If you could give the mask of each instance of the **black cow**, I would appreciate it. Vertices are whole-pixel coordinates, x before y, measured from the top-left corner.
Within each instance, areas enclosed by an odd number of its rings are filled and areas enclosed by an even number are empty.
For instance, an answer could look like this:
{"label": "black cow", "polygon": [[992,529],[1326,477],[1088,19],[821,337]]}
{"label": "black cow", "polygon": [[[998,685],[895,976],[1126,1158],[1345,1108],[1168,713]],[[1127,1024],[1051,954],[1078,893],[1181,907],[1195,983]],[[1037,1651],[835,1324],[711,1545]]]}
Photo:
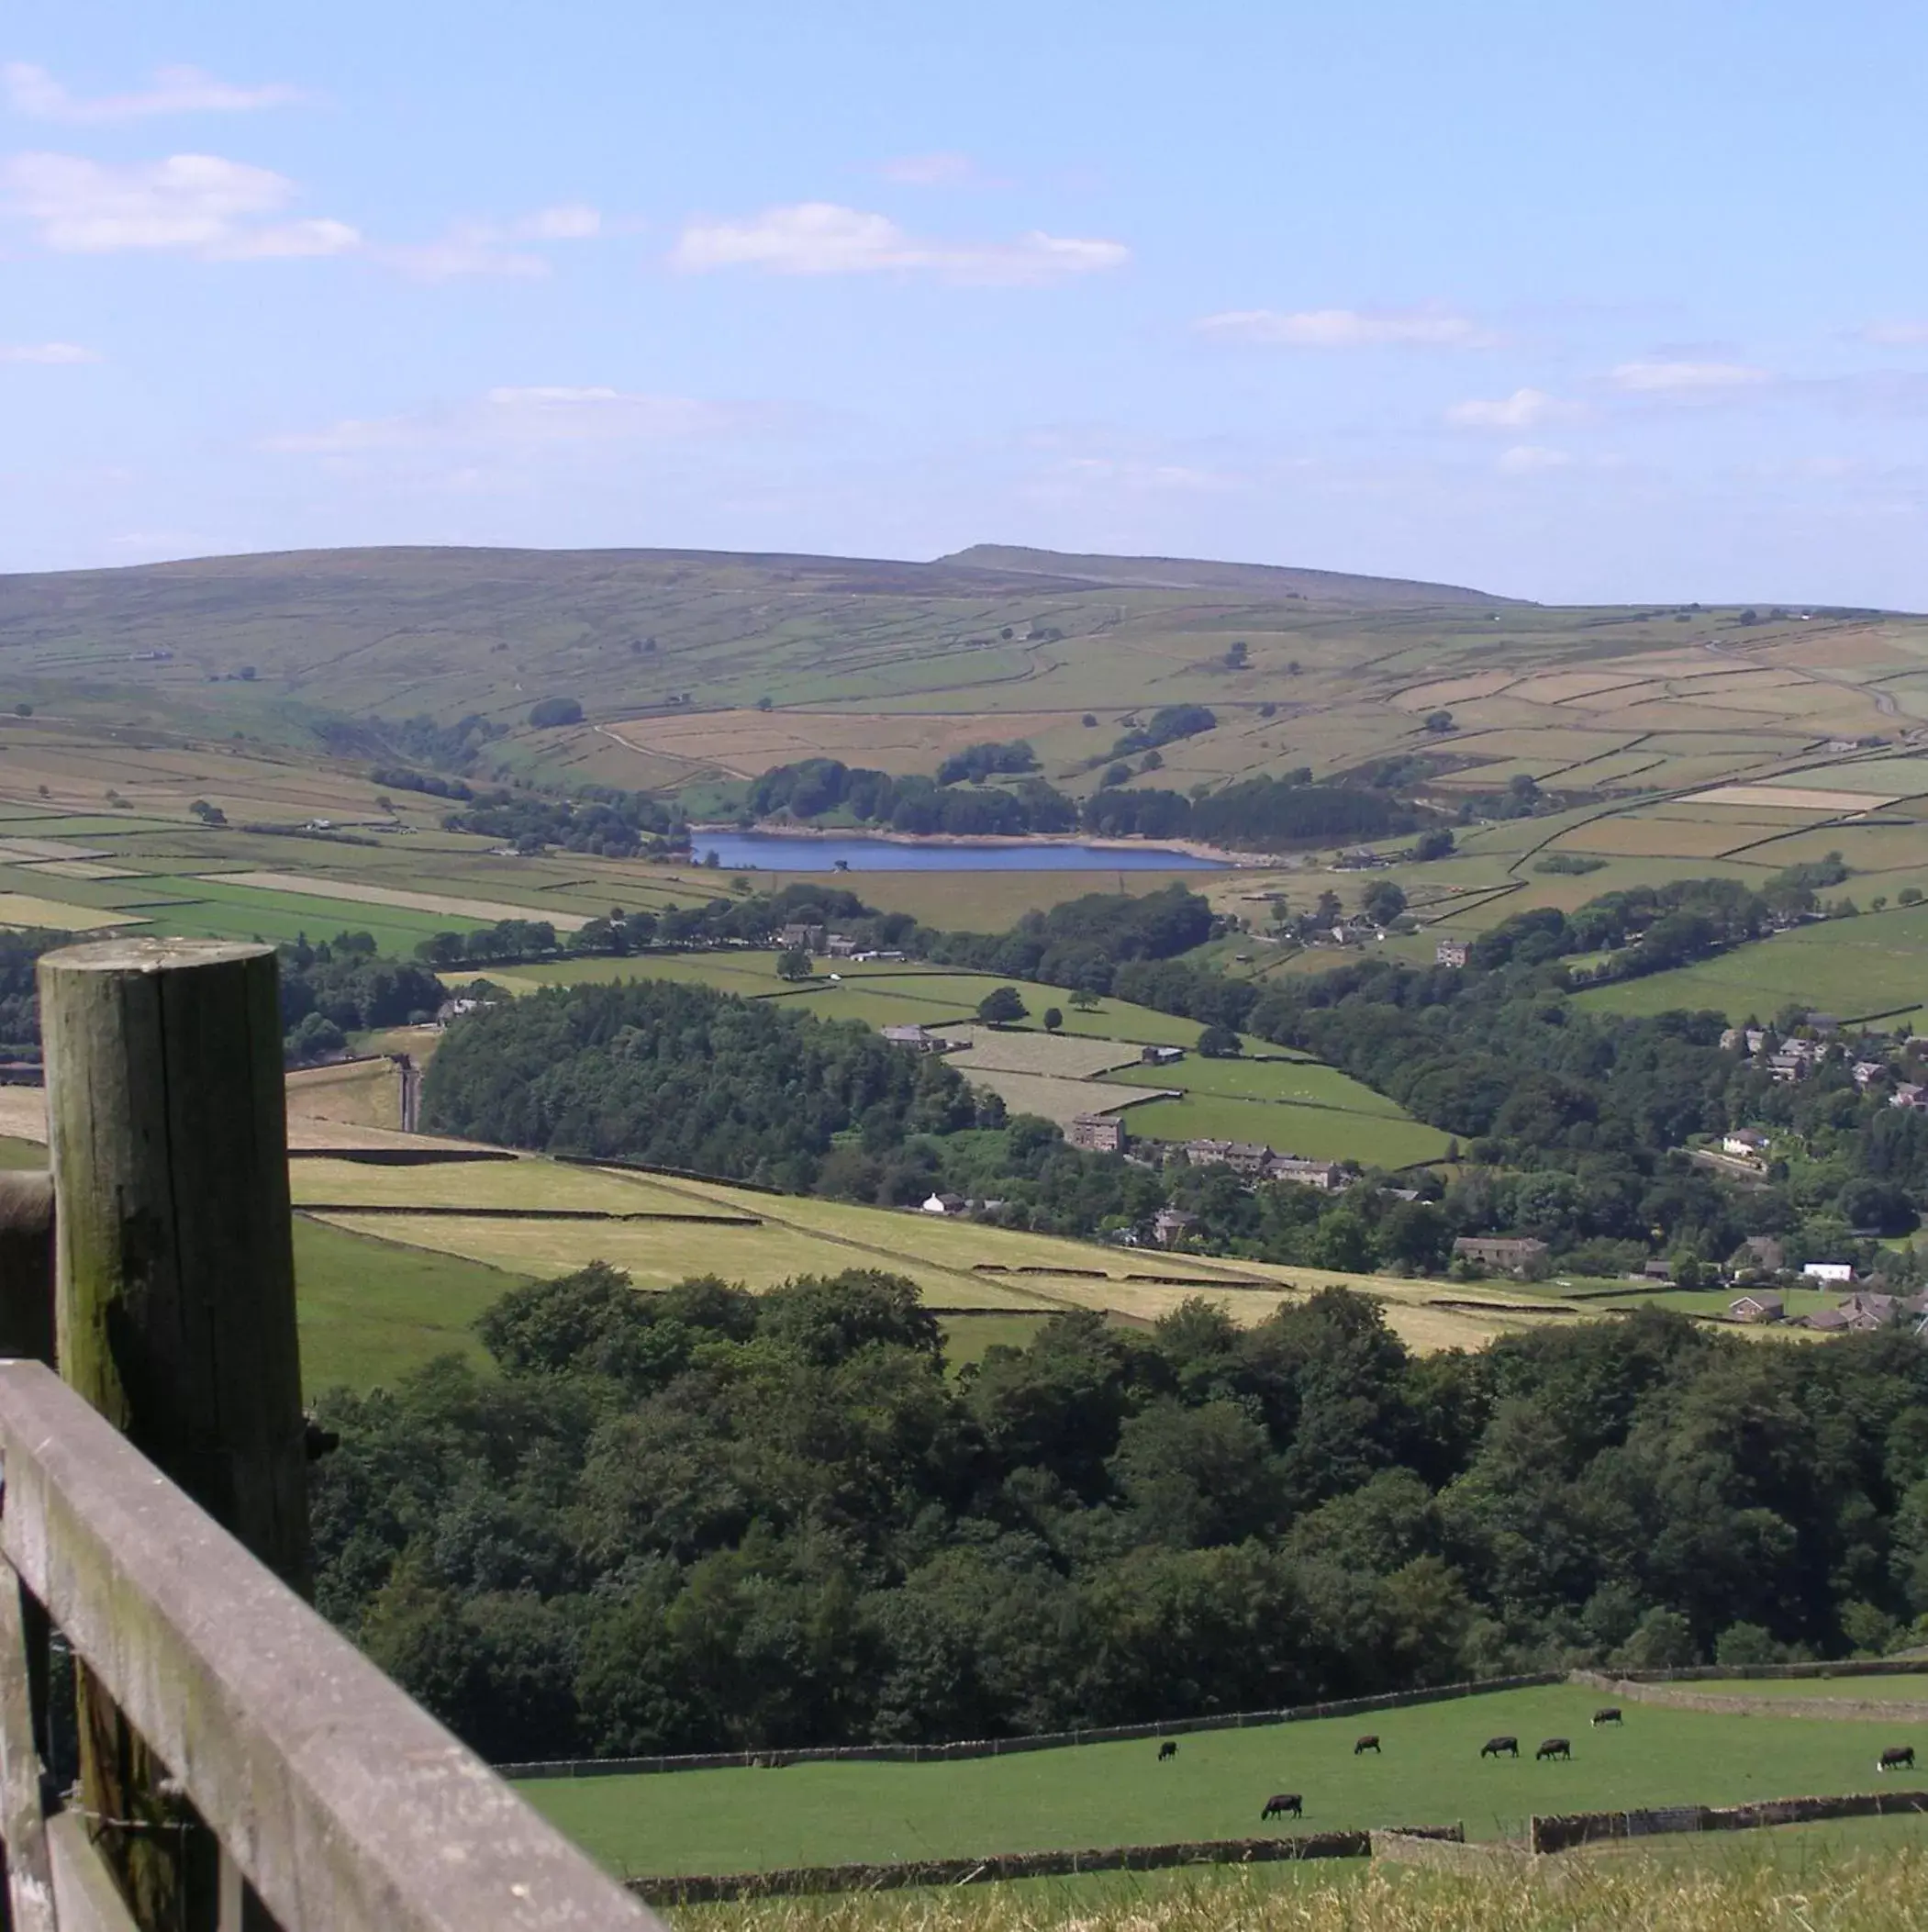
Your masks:
{"label": "black cow", "polygon": [[1355,1742],[1353,1754],[1359,1755],[1369,1750],[1376,1755],[1381,1753],[1380,1739],[1376,1734],[1367,1734],[1359,1737]]}
{"label": "black cow", "polygon": [[1157,1756],[1160,1762],[1176,1759],[1178,1748],[1176,1742],[1167,1740],[1161,1745]]}
{"label": "black cow", "polygon": [[1623,1721],[1621,1709],[1617,1707],[1605,1707],[1596,1712],[1591,1720],[1592,1727],[1599,1727],[1606,1725],[1622,1725]]}
{"label": "black cow", "polygon": [[1498,1736],[1488,1739],[1481,1748],[1480,1755],[1482,1759],[1491,1756],[1508,1755],[1515,1759],[1519,1757],[1519,1745],[1517,1736]]}
{"label": "black cow", "polygon": [[1898,1769],[1913,1769],[1915,1762],[1915,1749],[1911,1746],[1884,1748],[1880,1754],[1878,1763],[1878,1770],[1884,1771]]}
{"label": "black cow", "polygon": [[1302,1799],[1299,1793],[1274,1794],[1267,1800],[1262,1813],[1261,1823],[1287,1814],[1302,1819]]}
{"label": "black cow", "polygon": [[1558,1759],[1571,1761],[1571,1741],[1564,1737],[1553,1737],[1543,1741],[1536,1752],[1536,1761]]}

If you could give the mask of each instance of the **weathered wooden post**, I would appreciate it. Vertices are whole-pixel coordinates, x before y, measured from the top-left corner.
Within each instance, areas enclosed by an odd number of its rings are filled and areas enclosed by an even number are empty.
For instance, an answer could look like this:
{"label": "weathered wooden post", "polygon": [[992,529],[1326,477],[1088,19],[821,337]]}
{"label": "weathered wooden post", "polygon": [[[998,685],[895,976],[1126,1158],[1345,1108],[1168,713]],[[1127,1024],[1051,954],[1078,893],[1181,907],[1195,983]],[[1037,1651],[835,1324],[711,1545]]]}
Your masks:
{"label": "weathered wooden post", "polygon": [[[307,1592],[310,1563],[276,962],[270,947],[214,942],[133,939],[78,946],[43,956],[39,968],[55,1212],[57,1361],[61,1374],[173,1481],[295,1590]],[[184,1816],[145,1746],[82,1677],[83,1792],[144,1932],[213,1924],[219,1908],[212,1845]]]}

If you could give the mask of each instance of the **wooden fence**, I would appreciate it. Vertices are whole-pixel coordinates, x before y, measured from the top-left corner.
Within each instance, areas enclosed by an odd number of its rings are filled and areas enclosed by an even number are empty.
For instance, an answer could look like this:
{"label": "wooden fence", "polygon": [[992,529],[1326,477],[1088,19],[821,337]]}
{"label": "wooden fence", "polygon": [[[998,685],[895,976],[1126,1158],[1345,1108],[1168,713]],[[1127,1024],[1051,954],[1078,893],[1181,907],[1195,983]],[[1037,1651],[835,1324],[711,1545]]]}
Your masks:
{"label": "wooden fence", "polygon": [[[9,1175],[0,1186],[0,1807],[5,1932],[617,1932],[658,1923],[309,1608],[306,1462],[314,1448],[301,1411],[275,956],[267,947],[135,939],[70,948],[38,964],[49,1089],[50,1175]],[[50,1693],[50,1633],[57,1629],[74,1661],[77,1709],[63,1719]],[[78,1761],[78,1789],[56,1793],[48,1764]]]}

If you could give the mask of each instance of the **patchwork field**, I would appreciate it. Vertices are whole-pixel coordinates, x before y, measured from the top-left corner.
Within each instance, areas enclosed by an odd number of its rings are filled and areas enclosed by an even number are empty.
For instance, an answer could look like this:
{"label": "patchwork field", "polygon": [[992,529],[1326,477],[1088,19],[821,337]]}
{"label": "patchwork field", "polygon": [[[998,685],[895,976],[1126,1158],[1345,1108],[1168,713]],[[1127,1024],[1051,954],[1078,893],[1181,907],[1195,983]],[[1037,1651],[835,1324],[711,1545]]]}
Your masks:
{"label": "patchwork field", "polygon": [[[1276,1790],[1303,1793],[1307,1831],[1463,1821],[1469,1839],[1521,1836],[1532,1813],[1740,1802],[1795,1794],[1869,1791],[1878,1783],[1873,1763],[1882,1747],[1909,1740],[1903,1725],[1709,1714],[1628,1704],[1624,1729],[1592,1732],[1588,1722],[1599,1693],[1563,1684],[1344,1718],[1182,1736],[1176,1765],[1158,1763],[1155,1741],[1098,1744],[942,1764],[797,1763],[781,1771],[725,1770],[526,1781],[528,1799],[612,1871],[670,1873],[1240,1837],[1257,1834],[1264,1800]],[[1527,1748],[1521,1759],[1479,1759],[1480,1742],[1499,1732],[1517,1733]],[[1533,1763],[1535,1740],[1556,1734],[1573,1738],[1572,1762]],[[1352,1743],[1366,1728],[1382,1737],[1382,1754],[1354,1757]],[[1913,1820],[1908,1842],[1928,1842],[1928,1822]]]}

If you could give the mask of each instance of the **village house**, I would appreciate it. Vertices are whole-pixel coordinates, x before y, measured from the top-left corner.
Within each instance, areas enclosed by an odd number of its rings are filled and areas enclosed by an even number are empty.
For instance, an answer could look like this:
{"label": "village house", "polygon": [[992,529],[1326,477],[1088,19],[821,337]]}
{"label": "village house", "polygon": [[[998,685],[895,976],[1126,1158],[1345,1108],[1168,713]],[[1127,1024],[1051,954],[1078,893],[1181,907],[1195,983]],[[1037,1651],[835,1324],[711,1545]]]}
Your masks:
{"label": "village house", "polygon": [[1785,1312],[1784,1300],[1778,1293],[1764,1290],[1744,1294],[1729,1303],[1729,1314],[1733,1320],[1753,1323],[1778,1323],[1783,1319]]}
{"label": "village house", "polygon": [[1435,947],[1435,964],[1453,968],[1465,968],[1468,960],[1468,946],[1466,942],[1454,939],[1440,939]]}
{"label": "village house", "polygon": [[1886,1064],[1878,1061],[1858,1060],[1853,1064],[1852,1076],[1857,1087],[1864,1089],[1877,1078],[1888,1071]]}
{"label": "village house", "polygon": [[1928,1088],[1919,1083],[1905,1082],[1898,1084],[1889,1100],[1890,1106],[1914,1111],[1928,1111]]}
{"label": "village house", "polygon": [[1196,1223],[1196,1217],[1182,1211],[1167,1207],[1159,1210],[1153,1221],[1153,1235],[1160,1245],[1169,1247],[1178,1241]]}
{"label": "village house", "polygon": [[1722,1153],[1736,1158],[1756,1160],[1764,1158],[1769,1145],[1769,1137],[1759,1129],[1743,1128],[1725,1134],[1721,1144]]}
{"label": "village house", "polygon": [[1275,1155],[1265,1163],[1264,1173],[1266,1179],[1309,1187],[1327,1192],[1341,1191],[1349,1184],[1351,1178],[1339,1164],[1287,1155]]}
{"label": "village house", "polygon": [[1270,1161],[1274,1158],[1273,1150],[1263,1145],[1204,1138],[1186,1142],[1184,1151],[1189,1164],[1196,1167],[1222,1165],[1231,1167],[1235,1171],[1256,1177],[1264,1175]]}
{"label": "village house", "polygon": [[905,1047],[917,1052],[942,1052],[949,1050],[953,1043],[932,1033],[920,1022],[887,1024],[881,1029],[882,1036],[887,1043]]}
{"label": "village house", "polygon": [[827,937],[824,950],[829,957],[853,959],[857,950],[857,942],[847,935],[831,932]]}
{"label": "village house", "polygon": [[1737,1269],[1749,1269],[1768,1274],[1778,1273],[1785,1265],[1784,1245],[1778,1238],[1771,1235],[1747,1236],[1730,1258],[1729,1267]]}
{"label": "village house", "polygon": [[799,923],[786,924],[777,933],[777,945],[782,950],[787,951],[798,949],[813,953],[823,951],[827,931],[821,924]]}
{"label": "village house", "polygon": [[1122,1153],[1126,1141],[1126,1129],[1122,1120],[1106,1115],[1086,1114],[1073,1118],[1064,1130],[1066,1142],[1075,1148],[1100,1153]]}
{"label": "village house", "polygon": [[1165,1045],[1145,1045],[1141,1050],[1141,1063],[1159,1066],[1175,1064],[1184,1059],[1184,1048],[1176,1046]]}
{"label": "village house", "polygon": [[1851,1264],[1829,1262],[1809,1262],[1801,1269],[1802,1276],[1812,1280],[1844,1284],[1852,1281],[1853,1272]]}
{"label": "village house", "polygon": [[1549,1252],[1547,1243],[1534,1238],[1460,1236],[1454,1243],[1454,1256],[1509,1273],[1519,1273],[1544,1259]]}
{"label": "village house", "polygon": [[961,1214],[965,1211],[968,1202],[962,1197],[933,1192],[921,1204],[921,1212],[931,1214],[943,1216]]}

